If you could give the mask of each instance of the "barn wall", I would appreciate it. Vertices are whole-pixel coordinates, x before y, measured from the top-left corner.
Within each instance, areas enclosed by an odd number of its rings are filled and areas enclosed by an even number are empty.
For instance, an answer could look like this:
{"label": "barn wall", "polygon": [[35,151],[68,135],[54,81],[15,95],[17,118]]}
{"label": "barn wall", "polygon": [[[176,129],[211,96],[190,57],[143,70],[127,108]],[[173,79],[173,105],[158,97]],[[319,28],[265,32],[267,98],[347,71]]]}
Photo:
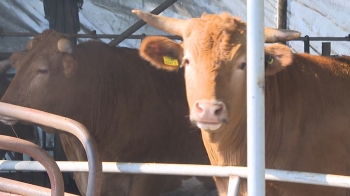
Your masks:
{"label": "barn wall", "polygon": [[[0,1],[0,28],[2,28],[4,32],[39,32],[43,29],[48,27],[48,21],[44,17],[44,13],[42,1],[36,0],[21,0],[9,1]],[[5,37],[0,39],[0,52],[11,52],[20,50],[23,45],[29,38]]]}
{"label": "barn wall", "polygon": [[[81,31],[78,33],[89,33],[93,30],[96,30],[97,34],[120,34],[137,21],[137,17],[130,12],[134,7],[146,11],[151,11],[165,0],[130,0],[126,1],[122,0],[84,0],[83,8],[79,13],[81,24]],[[44,10],[41,0],[12,0],[10,1],[0,1],[0,13],[7,13],[5,18],[0,18],[0,26],[4,31],[25,32],[41,32],[49,27],[48,21],[44,17]],[[225,11],[241,18],[246,21],[246,0],[205,0],[201,1],[185,0],[178,0],[177,2],[162,13],[162,15],[185,19],[193,17],[200,17],[202,13],[220,13]],[[25,38],[20,39],[7,37],[0,40],[0,52],[19,50],[21,46],[29,39]],[[265,25],[271,27],[276,27],[276,20],[277,0],[269,0],[265,2],[265,10],[266,16],[265,21]],[[165,34],[147,25],[134,34],[146,33],[147,35],[158,34]],[[138,47],[140,41],[131,40],[122,42],[120,46],[134,47]],[[111,39],[105,39],[103,41],[110,43]],[[88,39],[80,39],[80,41],[84,41]]]}
{"label": "barn wall", "polygon": [[[347,1],[339,0],[321,0],[323,1],[315,0],[288,0],[288,11],[287,15],[288,19],[288,28],[297,30],[301,32],[303,36],[307,35],[311,37],[344,37],[350,34],[350,5]],[[339,55],[343,54],[350,55],[350,42],[331,42],[332,50],[333,55]],[[310,42],[311,47],[310,49],[310,53],[315,54],[320,54],[322,43],[320,42]],[[292,42],[291,46],[299,52],[303,51],[303,42]]]}
{"label": "barn wall", "polygon": [[[300,31],[303,36],[308,35],[312,37],[321,36],[323,37],[328,36],[332,37],[336,36],[345,37],[350,33],[350,20],[348,20],[350,13],[350,4],[340,0],[332,1],[302,0],[286,0],[288,5],[287,22],[287,28]],[[165,0],[131,0],[127,1],[121,0],[84,0],[83,8],[79,13],[82,30],[78,33],[90,33],[93,29],[99,34],[120,34],[133,24],[138,20],[129,10],[136,8],[147,11],[151,11]],[[44,17],[44,13],[42,1],[38,0],[13,0],[9,1],[0,1],[0,26],[4,31],[21,32],[41,32],[49,26],[47,21]],[[246,21],[246,0],[205,0],[201,1],[185,0],[178,0],[177,2],[162,13],[162,15],[185,19],[193,17],[198,17],[203,13],[220,13],[225,11],[241,18]],[[277,19],[277,0],[265,0],[265,26],[272,27],[276,27]],[[19,49],[29,38],[17,38],[5,37],[0,40],[0,52],[11,52]],[[350,43],[346,42],[332,42],[332,54],[349,54]],[[148,35],[164,33],[147,25],[134,34],[146,33]],[[310,52],[314,54],[321,54],[321,42],[311,42]],[[132,40],[128,40],[121,43],[120,46],[134,47],[138,47],[139,41]],[[292,42],[290,44],[295,51],[299,52],[303,52],[303,42]],[[111,39],[105,39],[103,41],[110,43]],[[84,41],[88,39],[80,39],[80,41]]]}
{"label": "barn wall", "polygon": [[[130,12],[134,8],[136,8],[150,12],[165,0],[154,0],[150,1],[138,0],[127,1],[119,0],[115,1],[103,0],[92,0],[90,1],[85,1],[83,10],[80,11],[80,19],[83,25],[82,30],[96,29],[98,33],[111,34],[115,33],[118,34],[122,32],[139,19]],[[245,20],[246,20],[246,1],[240,0],[233,1],[231,0],[214,0],[216,1],[208,0],[201,1],[185,0],[179,0],[163,12],[162,15],[184,19],[195,17],[200,17],[204,13],[215,13],[228,12]],[[265,24],[271,27],[275,27],[276,21],[276,14],[277,4],[275,0],[268,0],[265,4],[265,10],[267,17],[265,19]],[[134,34],[140,34],[145,33],[148,35],[159,35],[164,33],[147,25]],[[138,47],[140,41],[132,41],[124,41],[121,45],[132,47]],[[96,12],[100,13],[98,18],[96,16]],[[111,40],[106,40],[104,41],[108,42]]]}

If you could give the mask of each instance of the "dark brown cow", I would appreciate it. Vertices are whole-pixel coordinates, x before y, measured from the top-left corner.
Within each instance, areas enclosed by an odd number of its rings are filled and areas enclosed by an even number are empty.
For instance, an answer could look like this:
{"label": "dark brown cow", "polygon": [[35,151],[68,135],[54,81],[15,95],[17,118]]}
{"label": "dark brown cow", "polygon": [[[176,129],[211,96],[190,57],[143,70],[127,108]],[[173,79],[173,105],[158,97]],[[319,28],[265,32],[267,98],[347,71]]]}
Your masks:
{"label": "dark brown cow", "polygon": [[[186,117],[188,113],[183,77],[175,73],[165,73],[152,67],[145,61],[140,58],[136,49],[122,48],[116,48],[97,41],[90,41],[74,46],[61,34],[50,30],[46,30],[32,40],[30,49],[25,53],[14,53],[11,57],[11,64],[17,69],[17,73],[1,101],[37,109],[71,118],[85,125],[90,132],[97,141],[101,161],[136,162],[196,163],[203,164],[209,163],[203,144],[200,138],[200,131],[192,127]],[[180,178],[173,176],[151,175],[111,174],[106,173],[103,180],[102,195],[124,196],[157,195],[161,193],[180,186]],[[61,134],[61,141],[69,161],[86,161],[86,156],[84,150],[76,138],[66,134]],[[81,193],[85,195],[87,180],[87,173],[74,173],[75,179]],[[6,119],[6,123],[13,123],[12,119]],[[52,132],[46,127],[42,127],[46,131]]]}
{"label": "dark brown cow", "polygon": [[[265,95],[266,99],[266,168],[346,175],[350,175],[350,160],[348,156],[350,152],[350,66],[348,57],[336,59],[306,54],[293,54],[290,48],[280,44],[273,44],[265,47],[266,73]],[[183,37],[184,41],[181,45],[163,37],[149,37],[144,40],[140,48],[141,55],[159,68],[170,70],[178,70],[180,66],[172,66],[178,62],[185,70],[185,76],[188,102],[190,107],[190,120],[201,128],[204,143],[212,164],[221,165],[246,166],[247,155],[246,136],[246,62],[246,24],[226,13],[218,15],[204,15],[200,18],[181,20],[152,15],[136,10],[132,11],[148,23],[157,28]],[[350,195],[349,190],[339,188],[291,183],[267,181],[266,185],[267,195]],[[272,42],[292,39],[301,36],[298,32],[265,28],[265,41]],[[217,186],[221,196],[225,196],[227,192],[227,178],[215,178]],[[246,181],[241,186],[241,195],[246,195]]]}

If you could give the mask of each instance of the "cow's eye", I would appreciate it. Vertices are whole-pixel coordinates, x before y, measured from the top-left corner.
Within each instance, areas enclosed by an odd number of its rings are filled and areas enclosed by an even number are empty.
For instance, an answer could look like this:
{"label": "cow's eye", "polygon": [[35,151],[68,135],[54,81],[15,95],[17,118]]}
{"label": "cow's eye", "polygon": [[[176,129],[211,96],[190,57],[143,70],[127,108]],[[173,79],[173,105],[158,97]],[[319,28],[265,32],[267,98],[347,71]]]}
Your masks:
{"label": "cow's eye", "polygon": [[48,73],[48,69],[44,68],[39,68],[37,71],[37,73],[43,75]]}
{"label": "cow's eye", "polygon": [[246,66],[246,62],[243,62],[239,67],[239,69],[244,70],[244,69]]}
{"label": "cow's eye", "polygon": [[184,58],[181,64],[181,68],[182,67],[189,65],[190,62],[189,59]]}

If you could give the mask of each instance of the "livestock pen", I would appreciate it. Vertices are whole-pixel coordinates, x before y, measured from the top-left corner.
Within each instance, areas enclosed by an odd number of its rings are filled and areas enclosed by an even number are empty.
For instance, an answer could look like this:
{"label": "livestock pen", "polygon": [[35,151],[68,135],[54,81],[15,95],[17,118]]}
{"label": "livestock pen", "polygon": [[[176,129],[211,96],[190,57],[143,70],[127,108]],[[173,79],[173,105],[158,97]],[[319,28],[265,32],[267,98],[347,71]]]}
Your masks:
{"label": "livestock pen", "polygon": [[[244,167],[222,166],[196,165],[182,165],[168,164],[146,163],[131,163],[105,162],[102,165],[102,172],[113,173],[130,173],[135,174],[139,173],[143,174],[166,175],[184,175],[209,176],[230,177],[229,195],[235,195],[238,190],[239,178],[246,178],[249,176],[248,169]],[[311,184],[327,186],[332,186],[350,188],[350,178],[347,176],[301,172],[266,169],[264,171],[264,179],[275,181],[285,181],[289,182]],[[0,103],[0,114],[3,115],[47,126],[52,126],[64,130],[68,128],[57,127],[57,125],[53,125],[49,122],[53,121],[57,123],[61,120],[64,123],[77,123],[69,119],[56,116],[43,112],[17,106],[12,106],[4,103]],[[35,161],[0,161],[0,171],[45,171],[45,168],[39,163]],[[84,172],[90,172],[88,162],[62,162],[58,161],[57,164],[62,172],[71,172],[75,171]],[[348,41],[349,37],[337,38],[309,38],[308,37],[298,39],[298,41],[303,41],[306,43],[311,40],[314,41]],[[81,125],[79,125],[83,129],[85,128]],[[16,190],[21,190],[20,187]],[[71,125],[67,125],[69,128]]]}
{"label": "livestock pen", "polygon": [[[102,171],[109,173],[131,173],[154,174],[185,175],[230,177],[230,189],[229,194],[233,195],[237,190],[237,184],[239,181],[236,176],[247,178],[249,174],[247,168],[227,166],[186,165],[160,164],[142,163],[102,163]],[[349,188],[349,177],[336,175],[299,172],[289,171],[282,171],[266,169],[264,173],[264,178],[268,180],[281,180],[291,182],[333,186]],[[19,106],[10,106],[1,102],[0,113],[2,115],[7,116],[47,126],[50,126],[50,118],[51,114],[49,114],[31,109],[18,107]],[[2,161],[0,167],[1,171],[10,171],[14,170],[19,171],[44,171],[44,167],[36,162],[22,162]],[[68,162],[58,162],[59,169],[64,172],[80,171],[81,172],[89,172],[88,163]],[[73,122],[69,119],[63,118],[62,121],[66,123],[69,122]],[[59,127],[54,128],[65,129],[63,128]],[[349,38],[343,38],[346,40]],[[39,115],[43,117],[38,117]]]}
{"label": "livestock pen", "polygon": [[[235,195],[238,190],[239,178],[246,178],[253,175],[249,173],[249,168],[228,166],[189,165],[160,164],[154,163],[134,163],[104,162],[102,165],[102,171],[109,173],[134,173],[162,175],[184,175],[207,176],[211,176],[230,177],[229,195]],[[263,169],[250,171],[263,173],[264,180],[282,181],[339,187],[350,188],[350,177],[337,175],[289,171],[267,169]],[[56,121],[60,117],[54,117],[49,114],[43,112],[0,103],[0,114],[9,116],[15,118],[48,126],[52,126],[49,122],[52,116],[52,121]],[[33,161],[28,162],[14,161],[0,161],[0,170],[5,171],[45,171],[45,169],[40,163]],[[57,162],[58,166],[62,172],[70,172],[74,171],[85,172],[91,172],[91,168],[89,171],[89,163],[85,162]],[[305,52],[307,52],[307,42],[315,40],[325,40],[320,38],[313,39],[307,36],[304,38],[297,39],[305,42]],[[257,187],[252,187],[252,190],[260,191],[262,186],[264,186],[264,181],[262,184],[258,184]],[[69,119],[59,119],[65,123],[76,123]],[[349,36],[335,40],[337,41],[349,41]],[[256,164],[265,165],[260,163],[263,160],[257,160]],[[259,64],[261,58],[257,57],[256,63]],[[252,113],[258,113],[260,112],[253,109]],[[257,149],[263,149],[260,144]],[[91,189],[90,195],[95,195]],[[261,135],[261,131],[259,134],[250,133],[254,135]],[[262,192],[253,194],[254,195],[260,195]],[[255,137],[259,140],[264,137]],[[248,22],[254,24],[254,22],[248,20]],[[44,118],[38,117],[38,115],[46,117]],[[94,178],[92,173],[90,180]],[[264,127],[258,124],[257,127]],[[252,53],[258,52],[260,51],[252,51]],[[69,128],[59,128],[64,130]],[[264,153],[259,153],[261,157]],[[262,18],[260,15],[256,18]],[[99,164],[90,162],[90,164]],[[97,170],[100,168],[94,166]],[[251,40],[255,40],[253,36]],[[251,44],[255,44],[258,42],[254,42]],[[93,189],[93,185],[89,188]],[[84,127],[79,127],[84,130]],[[99,173],[96,170],[94,173]],[[260,143],[258,141],[254,143]],[[252,7],[256,6],[248,6]],[[255,55],[247,55],[251,56]]]}
{"label": "livestock pen", "polygon": [[[110,163],[106,162],[102,164],[102,171],[109,173],[134,173],[164,175],[184,175],[209,176],[230,177],[229,195],[234,195],[237,191],[239,180],[237,177],[244,178],[248,178],[248,169],[243,167],[223,166],[193,165],[155,164],[157,163]],[[349,188],[350,184],[350,178],[346,176],[333,175],[329,174],[319,174],[303,172],[288,171],[265,169],[264,175],[264,179],[268,180],[293,182],[328,186],[332,186]],[[50,114],[25,108],[15,107],[4,105],[1,102],[0,113],[2,115],[9,116],[27,121],[33,122],[33,119],[42,119],[35,122],[44,125],[49,125],[49,118]],[[0,161],[0,171],[45,171],[45,169],[40,163],[33,161],[29,162],[11,161]],[[74,171],[85,172],[89,171],[88,162],[56,162],[62,172],[70,172]],[[349,36],[330,38],[311,37],[306,36],[305,38],[300,38],[296,41],[303,41],[305,45],[307,49],[309,41],[349,41]],[[39,118],[35,116],[40,114],[46,118]],[[329,48],[324,47],[326,51],[329,51]],[[326,45],[330,48],[330,43]],[[330,54],[325,51],[325,55]],[[69,119],[64,119],[63,121],[67,121]],[[306,48],[304,52],[308,52]],[[7,113],[11,110],[11,114]]]}

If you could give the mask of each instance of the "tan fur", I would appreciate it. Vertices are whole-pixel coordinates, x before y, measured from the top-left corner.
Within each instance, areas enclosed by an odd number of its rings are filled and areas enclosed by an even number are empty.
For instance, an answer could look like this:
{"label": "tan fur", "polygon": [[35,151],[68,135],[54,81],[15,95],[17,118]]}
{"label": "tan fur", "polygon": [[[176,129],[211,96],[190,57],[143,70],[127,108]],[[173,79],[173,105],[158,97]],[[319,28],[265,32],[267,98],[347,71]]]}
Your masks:
{"label": "tan fur", "polygon": [[77,68],[77,65],[73,57],[71,56],[73,55],[67,54],[63,54],[62,57],[62,63],[63,71],[68,78],[72,77],[74,74]]}
{"label": "tan fur", "polygon": [[10,62],[12,67],[15,67],[13,68],[17,69],[17,64],[19,64],[19,59],[20,59],[25,55],[21,52],[14,52],[11,56]]}
{"label": "tan fur", "polygon": [[[268,64],[265,88],[266,102],[266,128],[266,168],[346,175],[350,175],[350,160],[347,156],[350,152],[350,120],[350,96],[349,57],[335,59],[304,54],[292,54],[289,48],[279,44],[266,46],[266,55],[275,59]],[[201,18],[187,20],[192,23],[188,29],[183,30],[188,33],[183,35],[183,51],[190,53],[188,57],[191,63],[186,66],[185,73],[187,96],[190,110],[196,100],[219,100],[224,102],[229,110],[228,122],[215,131],[202,130],[203,141],[212,165],[223,165],[246,166],[247,162],[246,135],[246,72],[242,68],[241,64],[246,57],[246,31],[245,24],[225,14],[220,15],[207,15]],[[350,195],[349,191],[343,188],[339,188],[291,183],[266,181],[266,195],[300,196],[323,195]],[[214,177],[221,196],[226,196],[228,179]],[[246,180],[240,186],[240,195],[246,195]],[[175,46],[172,50],[178,50]]]}
{"label": "tan fur", "polygon": [[[183,54],[182,47],[174,42],[164,37],[156,37],[150,36],[145,38],[142,42],[140,46],[140,54],[144,59],[149,61],[158,68],[161,68],[170,71],[174,71],[179,69],[183,56]],[[178,60],[177,61],[179,62],[179,66],[175,67],[176,66],[169,66],[165,64],[164,64],[163,56],[168,56]],[[172,50],[175,46],[176,50]],[[163,44],[159,44],[160,41]]]}
{"label": "tan fur", "polygon": [[266,47],[265,48],[265,61],[269,61],[271,62],[266,62],[266,69],[265,71],[266,75],[273,75],[284,69],[289,65],[292,63],[293,54],[292,53],[289,47],[279,44],[273,44]]}
{"label": "tan fur", "polygon": [[[33,108],[72,118],[85,125],[97,142],[101,161],[134,162],[187,163],[207,164],[209,162],[200,137],[200,131],[190,125],[185,117],[188,113],[182,72],[178,73],[165,72],[154,68],[140,58],[137,50],[128,48],[114,47],[98,42],[88,42],[80,44],[75,47],[71,56],[74,60],[74,74],[69,77],[65,74],[66,70],[62,64],[66,57],[57,48],[57,42],[63,35],[53,31],[46,31],[34,38],[33,47],[21,59],[17,59],[18,71],[5,95],[1,101]],[[102,196],[125,196],[156,195],[179,187],[181,181],[179,176],[116,174],[107,174],[103,175]],[[72,161],[78,160],[82,161],[86,160],[85,151],[74,136],[62,134],[61,139],[67,158]],[[75,179],[82,195],[85,195],[87,174],[81,173],[75,173]],[[38,73],[38,68],[43,67],[48,69],[48,75]],[[214,185],[210,178],[203,179],[209,187]]]}

